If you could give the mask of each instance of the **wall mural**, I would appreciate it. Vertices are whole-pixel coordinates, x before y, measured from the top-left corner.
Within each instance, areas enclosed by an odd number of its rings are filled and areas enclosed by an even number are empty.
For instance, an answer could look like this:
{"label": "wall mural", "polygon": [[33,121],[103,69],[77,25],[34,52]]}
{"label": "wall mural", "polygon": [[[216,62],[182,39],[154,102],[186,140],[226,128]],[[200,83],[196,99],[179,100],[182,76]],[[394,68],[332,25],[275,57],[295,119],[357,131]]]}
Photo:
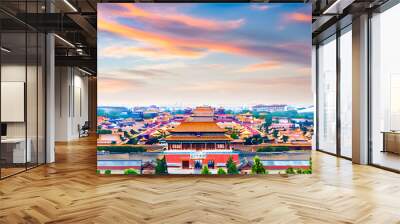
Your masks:
{"label": "wall mural", "polygon": [[310,153],[314,128],[314,114],[311,73],[311,4],[233,3],[100,3],[98,7],[98,76],[97,173],[102,174],[129,174],[133,175],[148,174],[209,174],[218,175],[241,174],[312,174]]}

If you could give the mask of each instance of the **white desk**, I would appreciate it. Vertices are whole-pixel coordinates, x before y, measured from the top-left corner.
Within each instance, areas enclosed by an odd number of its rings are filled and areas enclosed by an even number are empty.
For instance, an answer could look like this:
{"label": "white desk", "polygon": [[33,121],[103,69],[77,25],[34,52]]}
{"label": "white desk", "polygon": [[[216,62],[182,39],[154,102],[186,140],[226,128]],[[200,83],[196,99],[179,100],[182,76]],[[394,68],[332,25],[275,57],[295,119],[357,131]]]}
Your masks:
{"label": "white desk", "polygon": [[31,162],[31,139],[27,138],[27,143],[26,152],[25,149],[25,138],[4,138],[6,139],[1,139],[1,144],[6,146],[7,147],[14,147],[12,148],[13,154],[13,163],[22,163]]}

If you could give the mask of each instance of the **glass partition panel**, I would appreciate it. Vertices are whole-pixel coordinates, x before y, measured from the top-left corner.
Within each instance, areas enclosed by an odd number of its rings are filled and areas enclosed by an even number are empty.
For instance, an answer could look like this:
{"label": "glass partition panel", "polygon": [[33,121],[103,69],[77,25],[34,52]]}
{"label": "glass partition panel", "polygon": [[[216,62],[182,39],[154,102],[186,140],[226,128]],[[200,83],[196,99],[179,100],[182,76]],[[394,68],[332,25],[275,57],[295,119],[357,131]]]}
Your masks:
{"label": "glass partition panel", "polygon": [[336,83],[336,37],[333,36],[319,46],[318,51],[318,124],[318,145],[320,150],[326,151],[332,153],[336,153]]}
{"label": "glass partition panel", "polygon": [[38,109],[37,105],[38,93],[38,65],[38,51],[37,47],[38,43],[38,36],[36,32],[27,32],[27,48],[28,58],[27,65],[26,100],[27,108],[26,106],[27,116],[27,150],[31,152],[29,153],[30,159],[27,164],[28,168],[33,167],[37,165],[38,155],[38,141],[37,137],[38,131]]}
{"label": "glass partition panel", "polygon": [[[26,24],[20,20],[13,18],[11,14],[17,15],[21,18],[28,13],[32,15],[36,13],[43,13],[45,9],[45,0],[36,0],[34,1],[0,1],[0,7],[11,13],[10,15],[0,12],[0,37],[1,55],[0,60],[1,102],[0,109],[1,133],[0,156],[0,178],[4,178],[41,164],[45,163],[45,92],[46,87],[45,82],[45,66],[46,54],[45,47],[46,43],[45,34]],[[40,19],[33,15],[32,19]]]}
{"label": "glass partition panel", "polygon": [[26,80],[27,70],[26,61],[27,57],[26,46],[26,32],[3,32],[1,35],[2,54],[1,61],[1,116],[2,128],[1,153],[2,168],[1,172],[4,177],[26,170],[26,162],[30,162],[31,156],[27,143],[26,133],[27,133],[25,104],[26,92]]}
{"label": "glass partition panel", "polygon": [[38,113],[38,151],[38,164],[44,164],[45,162],[45,124],[45,87],[46,89],[45,80],[45,61],[46,57],[45,46],[45,35],[39,32],[38,36],[39,40],[38,41],[38,75],[37,80],[38,84],[37,89],[38,87],[38,106],[37,104],[38,109],[37,113]]}
{"label": "glass partition panel", "polygon": [[371,20],[372,25],[371,30],[372,49],[371,98],[371,110],[372,163],[378,165],[397,170],[400,170],[400,76],[400,66],[398,54],[400,51],[400,33],[398,27],[398,21],[400,21],[400,3],[384,12],[373,16]]}
{"label": "glass partition panel", "polygon": [[352,35],[351,26],[344,30],[340,38],[340,102],[340,119],[341,123],[340,140],[341,145],[340,149],[341,151],[341,155],[350,158],[352,157]]}

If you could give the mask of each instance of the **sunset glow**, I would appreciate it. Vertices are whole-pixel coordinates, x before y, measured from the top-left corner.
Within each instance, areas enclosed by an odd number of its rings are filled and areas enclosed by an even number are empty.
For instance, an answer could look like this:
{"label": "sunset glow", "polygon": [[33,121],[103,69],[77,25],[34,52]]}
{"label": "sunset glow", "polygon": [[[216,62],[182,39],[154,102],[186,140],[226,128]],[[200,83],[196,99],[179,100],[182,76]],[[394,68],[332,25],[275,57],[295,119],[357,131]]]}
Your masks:
{"label": "sunset glow", "polygon": [[99,105],[108,106],[159,105],[196,105],[233,106],[280,103],[302,105],[311,105],[312,101],[310,65],[311,67],[311,4],[254,4],[244,3],[182,4],[128,3],[108,4],[98,4],[98,65]]}

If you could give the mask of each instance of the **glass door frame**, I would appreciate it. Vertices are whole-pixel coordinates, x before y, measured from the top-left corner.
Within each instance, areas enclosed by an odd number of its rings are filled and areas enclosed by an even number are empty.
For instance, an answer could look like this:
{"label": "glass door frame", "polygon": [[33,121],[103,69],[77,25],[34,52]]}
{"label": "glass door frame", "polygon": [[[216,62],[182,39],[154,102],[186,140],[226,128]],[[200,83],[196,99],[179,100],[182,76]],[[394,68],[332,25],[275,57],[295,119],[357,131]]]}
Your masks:
{"label": "glass door frame", "polygon": [[373,125],[372,127],[373,119],[372,106],[373,104],[372,99],[372,95],[374,91],[372,87],[372,56],[373,53],[372,48],[372,39],[373,41],[372,34],[372,19],[374,14],[378,13],[382,13],[400,3],[396,0],[388,0],[388,1],[376,8],[368,11],[368,26],[367,37],[368,41],[367,45],[368,47],[367,62],[368,68],[367,67],[368,87],[368,106],[367,104],[368,110],[368,151],[367,155],[368,165],[379,168],[385,170],[397,173],[400,173],[400,170],[399,170],[378,164],[374,163],[373,160],[374,147],[373,146]]}
{"label": "glass door frame", "polygon": [[[3,176],[2,168],[0,165],[0,180],[2,180],[38,167],[47,163],[47,112],[46,107],[47,109],[47,45],[48,41],[46,32],[41,31],[14,17],[15,21],[21,22],[24,29],[15,31],[15,33],[20,33],[25,35],[25,67],[24,102],[24,109],[25,137],[24,135],[25,143],[25,165],[24,169],[6,176]],[[28,33],[35,35],[36,33],[36,59],[34,64],[36,67],[36,93],[34,93],[36,98],[36,123],[36,136],[33,137],[36,138],[36,160],[34,164],[28,167],[28,155],[27,151],[28,147],[28,127],[27,104],[28,98],[27,100],[28,68]],[[42,36],[41,42],[42,42],[41,56],[43,61],[41,70],[42,76],[43,91],[42,94],[43,98],[42,101],[43,117],[39,118],[39,64],[39,36]],[[39,119],[42,122],[43,134],[42,156],[43,162],[39,162]],[[0,83],[1,81],[2,73],[1,69],[3,65],[2,54],[0,52]],[[2,34],[11,32],[0,31],[0,45],[2,45]],[[27,15],[27,5],[25,5],[25,15]],[[0,143],[0,157],[2,152],[2,147]],[[0,111],[2,109],[0,105]]]}
{"label": "glass door frame", "polygon": [[[347,22],[343,27],[336,27],[336,31],[330,35],[321,40],[316,44],[315,57],[315,70],[316,78],[315,76],[316,83],[314,88],[316,89],[316,103],[315,107],[316,115],[315,121],[316,131],[315,133],[316,137],[315,141],[316,147],[316,151],[322,152],[331,155],[346,159],[347,160],[352,160],[352,158],[342,155],[341,150],[341,116],[340,118],[341,110],[340,106],[341,104],[341,91],[340,87],[341,77],[341,68],[340,59],[341,61],[340,48],[341,36],[347,32],[352,32],[352,29],[348,29],[352,24],[351,22]],[[336,103],[336,152],[334,153],[319,148],[319,117],[320,113],[319,108],[320,99],[319,87],[320,83],[319,68],[319,50],[320,44],[330,38],[335,35],[336,35],[334,40],[331,41],[336,41]]]}

